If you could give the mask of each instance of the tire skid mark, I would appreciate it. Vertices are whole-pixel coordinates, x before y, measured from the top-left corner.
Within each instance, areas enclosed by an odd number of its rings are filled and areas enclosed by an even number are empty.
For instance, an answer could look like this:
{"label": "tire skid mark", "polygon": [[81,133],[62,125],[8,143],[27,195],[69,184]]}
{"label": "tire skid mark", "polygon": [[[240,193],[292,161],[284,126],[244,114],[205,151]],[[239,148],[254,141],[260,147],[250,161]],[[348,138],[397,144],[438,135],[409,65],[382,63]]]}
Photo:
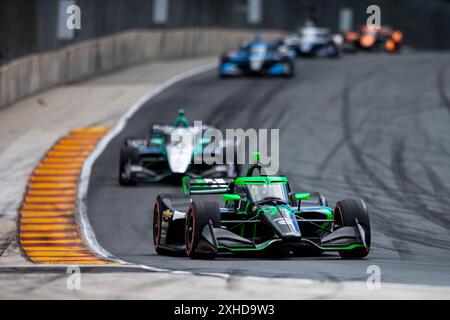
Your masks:
{"label": "tire skid mark", "polygon": [[[289,105],[280,107],[280,104],[273,103],[273,100],[279,97],[279,96],[284,93],[282,92],[292,87],[289,87],[290,81],[283,78],[279,84],[272,86],[270,90],[267,90],[266,94],[261,97],[258,102],[253,107],[250,111],[249,122],[255,127],[255,121],[257,122],[259,127],[268,129],[282,126],[281,125],[281,121],[286,113],[289,111],[290,107]],[[279,111],[274,114],[273,110]],[[254,115],[260,116],[255,119]],[[264,110],[270,112],[263,113]]]}
{"label": "tire skid mark", "polygon": [[[219,126],[229,125],[231,123],[237,124],[243,128],[253,128],[257,122],[260,126],[260,121],[262,116],[262,112],[266,107],[271,106],[271,101],[276,97],[278,92],[287,85],[284,81],[268,89],[263,85],[265,84],[256,79],[239,79],[243,85],[229,93],[231,94],[224,97],[215,107],[212,114],[207,120]],[[261,87],[262,94],[252,97],[247,93],[250,91],[257,91],[258,87]],[[243,123],[237,123],[235,114],[239,114],[239,119],[248,119]],[[275,79],[271,79],[271,81],[275,81]],[[245,82],[249,80],[249,84]],[[247,114],[246,117],[243,113]]]}
{"label": "tire skid mark", "polygon": [[422,161],[422,166],[425,171],[428,178],[431,183],[435,196],[437,196],[440,200],[445,202],[447,206],[450,206],[450,200],[448,197],[449,193],[450,195],[450,191],[449,189],[441,178],[433,169],[429,167],[423,162]]}
{"label": "tire skid mark", "polygon": [[[424,188],[416,189],[409,189],[406,191],[404,186],[397,184],[397,190],[392,188],[372,170],[366,159],[374,160],[365,156],[358,146],[353,140],[353,133],[351,117],[351,106],[349,96],[349,87],[345,86],[343,90],[341,119],[344,136],[345,145],[350,151],[351,155],[355,162],[361,169],[361,173],[368,177],[388,199],[392,199],[402,204],[407,208],[417,213],[419,207],[413,206],[408,202],[412,199],[404,194],[409,191],[413,196],[418,192],[423,192]],[[388,224],[383,222],[383,218],[377,214],[372,216],[376,225],[384,226],[379,231],[388,236],[396,234],[399,239],[418,243],[424,245],[428,245],[432,244],[438,247],[444,248],[448,248],[448,241],[437,239],[424,232],[420,227],[415,230],[423,234],[421,238],[411,233],[411,225],[407,228],[405,223],[400,220],[394,220]],[[393,176],[398,178],[399,174],[396,169],[402,169],[403,159],[398,158],[402,149],[402,144],[392,147],[393,151],[397,158],[391,164],[391,172]],[[347,182],[359,194],[359,188],[355,182],[355,177],[347,174],[343,174]],[[370,199],[365,199],[368,204],[378,212],[383,212],[378,206],[377,200]],[[434,215],[431,222],[441,226],[443,221]],[[403,173],[402,178],[409,180],[408,176]],[[393,164],[398,166],[399,162],[401,167],[397,168],[392,167]]]}
{"label": "tire skid mark", "polygon": [[[341,139],[336,142],[334,146],[324,158],[324,160],[320,163],[316,172],[316,176],[322,176],[326,168],[332,160],[335,153],[343,147],[345,146],[348,139],[348,130],[343,130],[344,135]],[[376,72],[384,71],[387,68],[383,65],[378,64],[365,72],[364,72],[353,79],[352,82],[359,84],[365,80],[370,79],[372,75]],[[344,104],[348,104],[350,99],[349,95],[350,93],[349,84],[349,80],[346,80],[343,87],[341,95],[342,103]],[[351,74],[347,73],[344,79],[349,79],[351,76]],[[362,121],[360,125],[368,118],[369,112]],[[342,124],[342,118],[341,121]]]}
{"label": "tire skid mark", "polygon": [[412,200],[411,197],[416,198],[416,194],[424,194],[430,196],[434,196],[431,192],[424,187],[416,183],[415,179],[411,178],[407,171],[407,169],[404,164],[405,164],[405,143],[403,138],[399,138],[394,140],[391,146],[392,150],[391,151],[392,157],[391,161],[392,173],[394,177],[394,181],[397,185],[397,189],[401,191],[404,196],[403,201],[407,202]]}
{"label": "tire skid mark", "polygon": [[[256,123],[257,123],[259,127],[263,127],[262,120],[263,115],[263,111],[270,107],[272,102],[274,98],[276,98],[284,83],[280,83],[276,85],[274,85],[269,88],[263,88],[262,82],[257,84],[262,87],[261,90],[263,93],[258,95],[257,97],[250,100],[251,102],[247,105],[246,110],[248,115],[246,118],[247,120],[245,126],[247,128],[254,128]],[[242,108],[242,105],[239,106]]]}
{"label": "tire skid mark", "polygon": [[253,82],[251,86],[244,86],[244,85],[237,89],[233,90],[230,94],[225,96],[217,105],[214,109],[212,115],[206,119],[210,122],[215,124],[220,127],[226,126],[229,122],[227,120],[235,115],[235,111],[240,113],[244,111],[242,106],[249,104],[251,100],[250,100],[246,94],[246,92],[252,88],[255,84]]}
{"label": "tire skid mark", "polygon": [[[438,212],[430,208],[428,204],[421,201],[421,194],[424,193],[432,196],[434,194],[425,189],[414,179],[410,179],[410,178],[405,167],[405,162],[404,158],[405,148],[404,140],[401,140],[393,144],[393,168],[394,180],[400,190],[404,196],[404,200],[405,206],[409,207],[413,212],[420,213],[427,217],[430,222],[442,227],[443,221],[446,225],[450,224],[450,216],[444,211]],[[431,169],[427,166],[429,173]]]}
{"label": "tire skid mark", "polygon": [[[393,197],[397,199],[397,201],[403,201],[403,199],[400,195],[395,193],[384,180],[379,177],[377,173],[373,171],[367,161],[365,156],[353,139],[353,132],[351,114],[350,91],[348,83],[344,85],[342,92],[342,100],[341,123],[343,134],[343,138],[341,141],[342,147],[347,147],[354,161],[359,168],[361,173],[368,177],[370,181],[376,185],[381,192],[385,194],[388,199]],[[377,214],[372,214],[372,219],[375,225],[381,225],[384,227],[379,231],[388,236],[389,236],[395,233],[402,233],[397,230],[404,230],[404,225],[401,221],[396,221],[391,224],[384,223],[383,218]],[[357,195],[362,194],[359,187],[355,182],[355,175],[344,174],[344,178],[347,184],[355,191]],[[370,198],[364,200],[377,212],[383,212],[378,206],[377,202]],[[405,232],[401,237],[403,239],[409,236],[409,232]],[[343,171],[346,172],[345,168]]]}
{"label": "tire skid mark", "polygon": [[[270,129],[277,125],[287,112],[287,108],[279,112],[274,118],[271,112],[265,116],[263,110],[271,110],[274,105],[273,101],[277,96],[287,85],[288,80],[272,79],[268,81],[280,81],[269,89],[265,88],[263,83],[258,79],[239,79],[245,81],[245,85],[240,86],[222,99],[215,107],[210,117],[207,118],[207,121],[225,129],[232,127],[237,128],[239,127],[245,130],[249,128],[255,128],[255,123],[258,123],[258,127]],[[253,97],[247,94],[249,90],[254,91],[260,91],[263,93]],[[246,149],[248,147],[241,144],[240,148]],[[236,118],[235,114],[239,114],[239,118]],[[229,126],[231,122],[234,126]],[[259,86],[263,89],[258,90]]]}
{"label": "tire skid mark", "polygon": [[[390,204],[386,207],[381,205],[379,199],[369,198],[364,199],[371,211],[371,220],[377,232],[379,232],[396,242],[393,249],[400,248],[399,241],[415,243],[425,246],[433,245],[433,246],[445,249],[448,249],[448,241],[437,239],[424,232],[420,224],[409,224],[401,219],[391,219],[390,218],[393,213],[400,213],[398,209],[393,209],[393,205]],[[345,180],[349,186],[351,186],[356,194],[363,194],[364,192],[354,182],[355,177],[353,176],[345,175]],[[403,216],[410,214],[411,210],[402,210]],[[399,256],[402,258],[405,254],[398,252]],[[389,216],[383,216],[383,213],[388,213]],[[402,200],[393,199],[398,203]],[[388,224],[385,219],[390,219],[389,222]]]}
{"label": "tire skid mark", "polygon": [[450,64],[450,62],[447,62],[443,63],[439,71],[437,78],[437,84],[439,95],[443,103],[443,105],[450,113],[450,97],[447,96],[445,88],[445,73],[447,69]]}
{"label": "tire skid mark", "polygon": [[[375,249],[375,253],[381,249],[385,251],[389,249],[394,253],[396,249],[400,251],[399,254],[407,257],[410,252],[409,248],[404,246],[404,240],[403,233],[410,233],[410,237],[414,236],[414,232],[420,231],[420,225],[410,225],[400,219],[406,217],[411,219],[415,218],[413,214],[403,206],[396,208],[397,202],[389,196],[384,196],[383,190],[379,191],[379,186],[368,178],[364,172],[360,172],[360,166],[354,164],[352,157],[347,155],[348,152],[346,148],[347,141],[343,141],[341,146],[336,149],[338,150],[342,147],[342,152],[346,152],[344,160],[348,162],[343,166],[347,168],[339,167],[335,164],[341,164],[340,160],[342,160],[340,152],[336,155],[334,165],[333,161],[324,166],[327,172],[338,172],[335,176],[330,174],[333,185],[328,185],[328,178],[326,179],[320,174],[314,172],[317,165],[323,159],[315,159],[319,161],[310,164],[306,163],[306,169],[302,171],[310,173],[302,179],[297,180],[307,186],[311,184],[322,188],[321,183],[329,193],[342,192],[338,187],[342,187],[344,193],[352,196],[356,194],[362,194],[368,189],[376,195],[367,200],[371,210],[377,210],[374,213],[374,230],[377,234],[377,240]],[[193,101],[198,102],[199,107],[202,107],[199,112],[205,120],[209,118],[220,120],[222,124],[229,126],[228,122],[238,126],[248,121],[248,117],[255,117],[258,115],[249,114],[245,111],[253,107],[257,108],[252,102],[257,100],[260,95],[265,93],[266,89],[270,89],[275,83],[271,84],[266,88],[255,85],[256,81],[250,81],[243,83],[238,80],[230,85],[230,81],[225,80],[210,87],[206,86],[197,90],[197,92],[189,90],[192,86],[186,85],[178,90],[171,99],[167,98],[163,101],[173,105],[177,105],[179,101],[185,101],[178,96],[180,96],[189,102]],[[133,259],[137,262],[164,268],[168,266],[172,269],[182,270],[188,270],[194,272],[210,272],[211,268],[205,268],[205,264],[200,264],[190,261],[186,261],[178,265],[178,261],[173,261],[154,255],[151,249],[147,250],[148,245],[144,248],[140,248],[134,252],[119,252],[123,242],[127,243],[136,242],[135,240],[129,241],[127,238],[134,237],[134,233],[130,231],[130,235],[125,239],[117,236],[112,240],[108,238],[102,239],[106,244],[110,243],[115,246],[118,243],[116,252],[118,257],[125,255]],[[389,159],[389,146],[385,154],[378,154],[370,155],[372,151],[364,147],[365,142],[370,146],[375,140],[370,143],[369,138],[376,139],[369,134],[382,134],[383,132],[377,127],[368,129],[375,129],[368,134],[361,125],[364,123],[359,123],[352,122],[356,125],[354,134],[356,139],[353,142],[357,147],[360,146],[359,151],[365,151],[362,157],[377,175],[381,169],[382,174],[386,169],[386,174],[390,176],[388,180],[383,176],[379,176],[381,180],[392,187],[392,179],[390,175],[391,171],[389,166],[390,162],[386,163],[383,155],[387,154],[388,161]],[[327,68],[317,70],[317,65],[309,71],[316,72],[310,76],[317,80],[322,77],[333,76],[333,83],[328,84],[331,92],[337,91],[336,84],[339,85],[339,81],[343,78],[341,69],[338,69],[338,78]],[[298,277],[303,267],[308,267],[308,263],[295,265],[296,269],[285,268],[286,262],[280,264],[276,264],[275,271],[270,270],[270,276],[275,275]],[[318,87],[314,84],[310,85],[306,82],[306,86],[302,86],[304,94],[300,94],[298,102],[307,101],[311,97],[313,92],[321,94],[321,90],[325,91],[328,87]],[[369,125],[371,121],[388,121],[391,117],[395,117],[393,108],[391,101],[388,101],[390,108],[382,108],[385,113],[379,117],[375,115],[369,116],[366,119]],[[400,271],[405,265],[403,262],[389,257],[384,259],[382,254],[382,260],[378,260],[383,264],[397,264]],[[112,179],[109,175],[107,176],[103,170],[98,169],[99,172],[98,177],[100,181],[105,181],[106,175],[108,180],[107,186],[116,185],[116,181]],[[358,98],[361,94],[361,90],[372,90],[370,83],[364,83],[364,88],[357,87],[357,91],[351,91],[351,98]],[[354,118],[361,120],[363,115],[361,114],[367,106],[363,105],[356,105],[356,103],[353,105],[355,112]],[[370,65],[357,63],[351,66],[347,70],[356,70],[361,73],[370,68]],[[268,272],[264,270],[260,272],[256,269],[249,271],[249,265],[244,265],[240,271],[243,275],[251,273],[252,274],[256,273],[264,275]],[[332,108],[336,110],[334,111],[329,108],[325,109],[332,112],[333,116],[335,111],[338,119],[339,119],[340,105],[340,91],[337,95],[339,99],[337,103],[333,102]],[[280,103],[290,104],[289,97],[286,93],[281,97],[277,97],[269,104]],[[104,221],[97,219],[98,230],[102,230],[109,221],[112,215],[103,217]],[[347,275],[347,270],[352,270],[352,263],[344,264],[342,268],[338,267],[337,270]],[[217,267],[221,273],[224,266],[220,260],[214,264],[213,272]],[[341,124],[337,124],[338,128],[336,131],[338,134],[328,145],[333,146],[335,141],[340,138],[339,132]],[[96,196],[92,196],[91,201],[95,200],[104,205],[108,203]],[[147,239],[148,230],[144,230],[144,234],[141,229],[141,235],[137,235],[142,239]],[[400,97],[405,104],[409,103],[411,99],[402,99],[405,97],[395,94],[395,98]],[[407,114],[408,107],[400,104],[401,112]],[[159,186],[155,186],[149,193],[159,193]],[[375,89],[380,89],[379,82],[386,79],[379,77],[374,80],[379,81]],[[294,121],[290,115],[281,118],[285,121]],[[372,91],[369,95],[364,94],[363,97],[368,97],[377,98]],[[349,169],[345,178],[341,173],[342,169]],[[334,117],[328,120],[324,125],[333,124]],[[298,93],[302,93],[300,87],[295,94],[291,94],[294,99]],[[381,143],[386,143],[383,141],[377,140],[374,146],[377,147]],[[211,82],[211,77],[207,78],[201,78],[202,81]],[[403,65],[394,70],[395,72],[403,70]],[[104,192],[114,192],[112,189],[104,188]],[[380,104],[375,106],[374,110],[384,106]],[[316,106],[319,114],[322,106]],[[374,166],[375,163],[381,165],[384,163],[383,167]],[[215,108],[222,103],[224,108]],[[134,221],[139,221],[139,219],[135,219],[136,215],[132,215]],[[262,119],[262,115],[266,115],[266,109],[259,118]],[[107,229],[114,232],[115,228],[112,227]],[[391,145],[388,137],[387,140],[387,146]],[[423,234],[418,234],[416,238],[420,238]],[[411,247],[415,249],[415,244],[411,243]],[[114,211],[114,204],[112,204],[111,211]],[[345,57],[343,66],[349,66],[345,62]],[[360,138],[369,140],[367,141],[361,141]],[[411,61],[411,66],[417,65]],[[381,73],[385,70],[375,70]],[[111,214],[116,213],[120,213],[118,209],[117,212],[111,212]],[[291,172],[290,175],[299,176]],[[304,127],[303,132],[308,132]],[[359,84],[352,81],[351,84]],[[209,90],[211,94],[204,92]],[[294,101],[291,110],[294,109]],[[365,133],[368,137],[362,137]],[[99,206],[98,210],[104,209]],[[388,124],[391,126],[396,122]],[[146,129],[147,124],[142,128]],[[382,153],[387,149],[383,148]],[[140,208],[138,205],[133,208]],[[404,91],[404,87],[399,89]],[[231,93],[231,89],[236,90]],[[311,94],[306,92],[311,90]],[[101,197],[101,192],[97,191]],[[184,92],[190,92],[188,95]],[[196,97],[190,97],[191,94]],[[298,130],[300,134],[303,131]],[[327,148],[325,152],[331,149]],[[378,254],[372,257],[378,257]],[[182,102],[186,105],[189,103]],[[380,65],[384,66],[384,62]],[[390,71],[390,75],[394,73]],[[266,106],[262,105],[262,109]],[[316,153],[320,154],[320,150]],[[374,62],[379,62],[379,59]],[[328,74],[324,73],[327,70]],[[359,132],[359,127],[362,132]],[[225,272],[230,270],[225,269]],[[121,215],[115,215],[116,217]],[[116,221],[118,219],[112,219]],[[398,241],[395,243],[392,241]],[[301,164],[301,159],[299,159]]]}

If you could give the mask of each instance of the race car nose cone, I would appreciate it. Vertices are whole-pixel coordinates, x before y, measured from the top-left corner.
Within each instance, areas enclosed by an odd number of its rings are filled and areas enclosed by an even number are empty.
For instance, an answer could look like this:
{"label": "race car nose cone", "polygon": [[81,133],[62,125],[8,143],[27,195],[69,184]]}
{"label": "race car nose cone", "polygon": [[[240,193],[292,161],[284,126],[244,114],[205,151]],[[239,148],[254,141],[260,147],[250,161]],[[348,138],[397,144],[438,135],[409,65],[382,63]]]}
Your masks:
{"label": "race car nose cone", "polygon": [[184,173],[187,169],[191,162],[193,151],[193,138],[192,134],[189,129],[183,128],[178,128],[172,133],[171,138],[171,143],[165,147],[166,149],[168,157],[168,161],[170,168],[173,173]]}
{"label": "race car nose cone", "polygon": [[282,239],[285,242],[297,242],[301,241],[302,238],[300,234],[288,234],[283,236]]}

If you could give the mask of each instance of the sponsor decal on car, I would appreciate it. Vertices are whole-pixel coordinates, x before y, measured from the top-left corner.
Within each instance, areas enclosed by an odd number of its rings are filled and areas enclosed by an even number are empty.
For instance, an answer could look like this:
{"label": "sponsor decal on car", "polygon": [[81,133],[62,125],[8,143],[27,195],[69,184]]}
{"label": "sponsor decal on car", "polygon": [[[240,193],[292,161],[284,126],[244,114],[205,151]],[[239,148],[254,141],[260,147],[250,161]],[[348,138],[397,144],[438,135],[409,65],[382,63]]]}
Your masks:
{"label": "sponsor decal on car", "polygon": [[165,210],[164,212],[163,210],[162,216],[164,219],[168,219],[172,217],[173,216],[173,212],[169,210]]}

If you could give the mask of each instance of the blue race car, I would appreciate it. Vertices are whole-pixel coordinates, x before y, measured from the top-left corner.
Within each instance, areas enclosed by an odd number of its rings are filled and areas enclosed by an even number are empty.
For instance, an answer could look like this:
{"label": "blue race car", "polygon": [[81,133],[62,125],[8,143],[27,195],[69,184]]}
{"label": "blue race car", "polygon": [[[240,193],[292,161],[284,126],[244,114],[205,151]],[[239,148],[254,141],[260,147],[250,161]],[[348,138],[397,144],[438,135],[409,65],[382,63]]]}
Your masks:
{"label": "blue race car", "polygon": [[267,75],[291,77],[295,75],[295,52],[291,50],[286,46],[281,46],[276,43],[262,41],[257,34],[255,39],[251,42],[241,45],[240,48],[228,51],[222,55],[219,67],[219,77],[226,77],[244,75]]}

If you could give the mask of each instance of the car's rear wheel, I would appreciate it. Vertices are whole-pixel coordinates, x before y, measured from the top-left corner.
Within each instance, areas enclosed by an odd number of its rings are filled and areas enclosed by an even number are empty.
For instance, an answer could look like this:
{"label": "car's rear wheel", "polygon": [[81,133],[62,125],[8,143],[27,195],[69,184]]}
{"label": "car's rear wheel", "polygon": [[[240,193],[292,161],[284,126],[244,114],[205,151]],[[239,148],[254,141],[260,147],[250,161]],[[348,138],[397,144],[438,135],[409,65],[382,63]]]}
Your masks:
{"label": "car's rear wheel", "polygon": [[137,163],[138,163],[139,159],[139,155],[138,151],[134,148],[132,147],[125,146],[121,147],[120,155],[119,168],[119,184],[123,186],[127,186],[134,185],[137,183],[135,181],[130,179],[130,178],[125,171],[126,167],[127,164],[132,163],[130,164]]}
{"label": "car's rear wheel", "polygon": [[339,58],[340,56],[340,51],[339,49],[335,44],[331,43],[330,46],[331,49],[332,47],[332,52],[329,56],[329,58]]}
{"label": "car's rear wheel", "polygon": [[352,199],[348,199],[337,202],[334,212],[335,225],[338,227],[343,227],[347,226],[356,227],[356,220],[364,230],[365,234],[365,241],[368,248],[360,247],[349,250],[343,250],[338,252],[342,258],[362,258],[367,256],[369,252],[371,243],[371,236],[370,221],[368,211],[365,203],[361,200]]}
{"label": "car's rear wheel", "polygon": [[201,235],[203,228],[211,222],[214,229],[215,228],[219,228],[221,223],[220,213],[220,209],[217,203],[209,201],[196,201],[191,203],[186,217],[185,234],[186,252],[189,257],[193,259],[214,259],[217,253],[213,250],[209,251],[199,252],[197,250],[201,240]]}
{"label": "car's rear wheel", "polygon": [[386,52],[390,53],[394,53],[398,52],[399,48],[398,44],[392,39],[387,39],[384,45],[385,49]]}

